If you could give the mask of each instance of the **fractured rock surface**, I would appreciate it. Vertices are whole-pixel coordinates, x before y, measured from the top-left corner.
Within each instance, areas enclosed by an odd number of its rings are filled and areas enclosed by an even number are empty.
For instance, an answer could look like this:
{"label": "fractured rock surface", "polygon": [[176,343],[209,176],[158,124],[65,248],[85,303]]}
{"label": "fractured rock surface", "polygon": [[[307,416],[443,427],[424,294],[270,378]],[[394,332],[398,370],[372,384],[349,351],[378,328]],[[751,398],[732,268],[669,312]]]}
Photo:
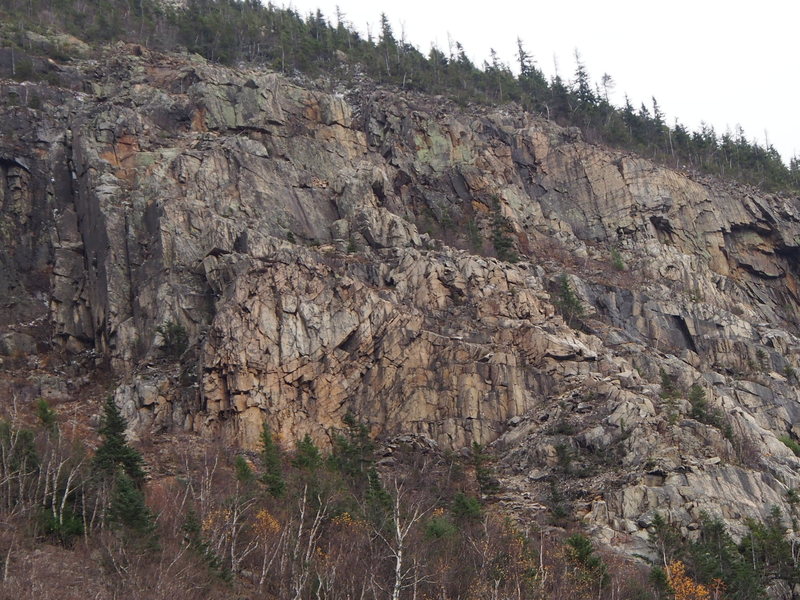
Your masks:
{"label": "fractured rock surface", "polygon": [[[412,432],[453,450],[478,442],[496,447],[507,488],[542,498],[549,483],[564,480],[577,512],[608,537],[636,548],[656,510],[688,528],[709,511],[741,529],[744,518],[786,505],[786,492],[800,485],[800,461],[778,438],[799,435],[800,398],[797,394],[800,201],[676,172],[637,157],[587,144],[578,133],[516,109],[458,108],[440,99],[372,87],[326,91],[262,71],[224,69],[194,57],[156,55],[116,45],[97,60],[70,65],[73,89],[2,82],[3,87],[35,86],[46,110],[4,106],[0,135],[1,297],[8,310],[0,348],[7,355],[36,351],[21,324],[47,318],[55,346],[67,353],[94,352],[107,359],[119,381],[116,396],[138,431],[186,429],[254,449],[265,419],[287,446],[307,432],[323,444],[349,409],[366,421],[376,437]],[[559,313],[562,272],[582,306],[581,328],[571,329]],[[718,419],[702,418],[686,399],[692,384],[702,386]],[[661,369],[682,393],[665,401],[659,385]]]}

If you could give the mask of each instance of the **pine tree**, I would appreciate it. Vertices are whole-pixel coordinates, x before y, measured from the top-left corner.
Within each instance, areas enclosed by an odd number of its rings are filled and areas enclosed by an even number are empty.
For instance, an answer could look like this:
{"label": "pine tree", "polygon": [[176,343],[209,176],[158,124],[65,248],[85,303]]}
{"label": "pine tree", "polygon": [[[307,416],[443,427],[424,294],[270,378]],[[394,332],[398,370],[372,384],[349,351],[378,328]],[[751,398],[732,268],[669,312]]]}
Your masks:
{"label": "pine tree", "polygon": [[307,471],[314,471],[322,464],[322,457],[318,448],[317,448],[309,434],[306,434],[303,439],[296,443],[296,449],[293,464],[296,468]]}
{"label": "pine tree", "polygon": [[595,551],[594,546],[590,539],[577,532],[566,539],[566,553],[568,560],[576,566],[576,574],[581,584],[600,590],[609,584],[610,578],[606,564],[603,560]]}
{"label": "pine tree", "polygon": [[573,328],[579,326],[579,321],[585,314],[585,310],[581,301],[575,292],[566,274],[562,274],[558,279],[559,289],[559,296],[555,303],[567,324]]}
{"label": "pine tree", "polygon": [[478,485],[482,494],[492,494],[498,491],[499,486],[493,469],[491,466],[492,457],[484,451],[482,445],[477,442],[473,442],[472,446],[471,459]]}
{"label": "pine tree", "polygon": [[37,416],[44,430],[53,435],[58,433],[57,413],[52,409],[44,398],[40,398],[36,405]]}
{"label": "pine tree", "polygon": [[143,493],[125,471],[119,470],[116,475],[114,489],[108,513],[108,519],[111,524],[125,528],[139,536],[147,536],[153,533],[155,527],[153,514],[145,503]]}
{"label": "pine tree", "polygon": [[251,483],[256,479],[251,467],[243,456],[239,455],[235,457],[234,466],[235,474],[237,481],[246,485]]}
{"label": "pine tree", "polygon": [[374,466],[367,473],[367,487],[364,495],[366,507],[366,514],[369,520],[376,525],[380,526],[384,523],[391,513],[392,505],[392,497],[386,490]]}
{"label": "pine tree", "polygon": [[595,105],[596,101],[595,95],[592,91],[589,76],[585,66],[577,49],[574,54],[576,63],[575,79],[573,83],[573,92],[580,104],[583,111],[589,110]]}
{"label": "pine tree", "polygon": [[114,478],[121,469],[136,486],[141,486],[144,479],[143,459],[140,453],[128,444],[125,435],[126,423],[112,397],[109,397],[104,406],[104,411],[99,432],[103,439],[100,446],[96,451],[93,463],[94,469],[108,478]]}
{"label": "pine tree", "polygon": [[274,441],[269,425],[265,421],[260,437],[260,441],[262,446],[261,459],[264,470],[261,480],[266,486],[269,493],[274,497],[279,497],[283,495],[285,491],[285,482],[283,477],[282,468],[281,454],[279,446]]}
{"label": "pine tree", "polygon": [[332,437],[332,453],[330,459],[331,466],[344,474],[354,478],[363,478],[372,465],[375,446],[369,435],[369,430],[366,424],[359,422],[353,413],[349,411],[344,416],[343,421],[346,426],[344,433],[335,433]]}

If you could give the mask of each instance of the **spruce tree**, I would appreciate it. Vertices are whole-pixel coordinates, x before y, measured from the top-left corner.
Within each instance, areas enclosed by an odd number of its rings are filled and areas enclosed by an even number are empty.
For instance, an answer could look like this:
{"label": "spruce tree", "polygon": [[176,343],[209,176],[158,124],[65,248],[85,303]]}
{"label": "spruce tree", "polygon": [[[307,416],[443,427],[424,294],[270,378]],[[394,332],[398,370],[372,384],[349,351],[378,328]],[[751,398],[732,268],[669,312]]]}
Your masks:
{"label": "spruce tree", "polygon": [[269,425],[265,422],[261,431],[260,439],[262,447],[261,456],[262,465],[264,469],[264,473],[261,478],[269,493],[276,498],[282,496],[285,491],[285,482],[283,477],[281,455],[280,450],[271,433]]}
{"label": "spruce tree", "polygon": [[322,464],[322,456],[309,434],[306,434],[301,441],[296,442],[296,449],[293,464],[296,468],[306,471],[315,471]]}
{"label": "spruce tree", "polygon": [[562,274],[558,280],[558,297],[555,302],[556,307],[558,308],[567,324],[571,327],[575,328],[580,325],[580,320],[585,314],[585,310],[583,304],[574,290],[566,274]]}
{"label": "spruce tree", "polygon": [[375,446],[369,435],[369,429],[366,424],[359,421],[352,412],[348,411],[342,420],[346,427],[345,431],[341,433],[337,432],[332,435],[332,453],[330,457],[330,463],[333,468],[350,477],[360,480],[365,478],[367,472],[372,465]]}
{"label": "spruce tree", "polygon": [[109,508],[108,519],[111,524],[122,527],[139,536],[148,536],[153,533],[155,527],[152,513],[145,503],[144,496],[142,492],[124,470],[120,469],[116,474],[114,489]]}
{"label": "spruce tree", "polygon": [[36,404],[36,408],[37,416],[44,430],[53,435],[58,434],[58,428],[57,413],[52,409],[44,398],[40,398]]}
{"label": "spruce tree", "polygon": [[251,484],[255,480],[255,476],[251,468],[246,459],[243,456],[239,455],[235,457],[234,465],[235,475],[237,480],[241,483],[247,485]]}
{"label": "spruce tree", "polygon": [[373,467],[368,470],[367,475],[367,487],[364,493],[366,514],[367,518],[373,523],[378,526],[383,526],[387,521],[391,514],[392,508],[392,497],[386,490],[383,485],[377,470]]}
{"label": "spruce tree", "polygon": [[126,423],[112,397],[109,397],[104,406],[104,411],[99,432],[103,439],[95,454],[93,465],[97,472],[109,478],[116,478],[117,472],[121,469],[136,486],[141,486],[144,479],[143,459],[140,453],[129,445],[125,436]]}

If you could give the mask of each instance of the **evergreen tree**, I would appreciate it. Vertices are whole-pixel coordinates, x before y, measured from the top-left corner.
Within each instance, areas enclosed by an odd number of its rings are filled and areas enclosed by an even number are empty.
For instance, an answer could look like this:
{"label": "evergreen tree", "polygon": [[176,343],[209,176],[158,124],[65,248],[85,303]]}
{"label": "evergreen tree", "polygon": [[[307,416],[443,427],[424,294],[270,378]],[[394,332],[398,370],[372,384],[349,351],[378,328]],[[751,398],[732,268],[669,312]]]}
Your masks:
{"label": "evergreen tree", "polygon": [[767,583],[776,578],[785,580],[791,584],[800,583],[800,570],[795,562],[792,544],[786,537],[787,528],[783,521],[782,513],[778,507],[773,507],[768,517],[762,522],[748,521],[749,532],[742,540],[740,544],[740,551],[746,558],[751,560],[755,571],[761,575],[763,583]]}
{"label": "evergreen tree", "polygon": [[385,523],[392,511],[392,498],[383,485],[376,469],[373,466],[367,473],[367,487],[364,495],[366,507],[366,517],[373,523],[379,526]]}
{"label": "evergreen tree", "polygon": [[701,522],[700,536],[691,546],[687,562],[698,581],[705,584],[712,584],[715,579],[725,582],[726,590],[725,597],[731,600],[756,600],[765,597],[763,587],[751,561],[740,552],[721,520],[717,518],[710,518],[704,515]]}
{"label": "evergreen tree", "polygon": [[582,61],[580,54],[576,48],[575,53],[576,68],[575,77],[573,84],[573,92],[577,99],[582,109],[586,111],[596,104],[596,99],[592,90],[589,76],[585,66]]}
{"label": "evergreen tree", "polygon": [[322,456],[309,434],[306,434],[302,439],[296,443],[295,455],[292,462],[295,467],[301,470],[313,472],[317,470],[322,463]]}
{"label": "evergreen tree", "polygon": [[225,581],[230,582],[232,579],[232,575],[209,544],[203,537],[202,525],[195,511],[190,509],[187,514],[181,529],[184,533],[184,541],[193,552],[204,560],[210,571]]}
{"label": "evergreen tree", "polygon": [[482,518],[483,514],[480,501],[476,497],[469,496],[462,492],[457,492],[454,497],[451,508],[451,512],[456,520],[461,522],[478,521]]}
{"label": "evergreen tree", "polygon": [[245,458],[241,455],[237,455],[234,464],[234,468],[236,479],[241,483],[246,485],[250,484],[256,479],[252,469]]}
{"label": "evergreen tree", "polygon": [[499,488],[499,484],[495,476],[494,470],[491,466],[492,457],[484,451],[482,445],[477,442],[473,442],[471,456],[470,456],[479,488],[482,494],[491,494],[496,492]]}
{"label": "evergreen tree", "polygon": [[373,463],[374,444],[369,436],[369,430],[365,423],[359,422],[353,413],[349,411],[344,416],[343,421],[346,427],[344,433],[335,433],[332,437],[332,453],[330,459],[331,466],[344,474],[354,478],[363,478]]}
{"label": "evergreen tree", "polygon": [[393,54],[397,52],[397,44],[388,18],[385,13],[381,13],[380,18],[380,26],[381,30],[378,45],[381,51],[387,76],[392,76],[392,69],[391,67]]}
{"label": "evergreen tree", "polygon": [[53,435],[57,434],[58,430],[57,413],[52,409],[44,398],[40,398],[37,402],[36,407],[37,416],[44,430]]}
{"label": "evergreen tree", "polygon": [[139,536],[148,536],[153,533],[155,527],[153,514],[145,503],[143,493],[125,471],[120,469],[115,476],[114,488],[108,513],[108,519],[111,524],[122,527]]}
{"label": "evergreen tree", "polygon": [[282,471],[282,464],[280,448],[274,440],[269,425],[265,422],[260,436],[260,440],[262,448],[261,453],[261,460],[264,471],[261,480],[265,485],[269,493],[274,497],[279,497],[283,495],[285,491],[285,483]]}
{"label": "evergreen tree", "polygon": [[96,471],[110,478],[115,478],[119,469],[137,486],[141,486],[144,479],[143,459],[140,453],[128,444],[125,435],[126,423],[112,397],[108,397],[104,407],[104,411],[99,432],[103,439],[95,454],[93,465]]}
{"label": "evergreen tree", "polygon": [[566,553],[568,560],[576,566],[578,578],[582,583],[599,591],[608,585],[610,578],[607,566],[603,560],[595,551],[594,546],[590,539],[577,532],[566,539]]}
{"label": "evergreen tree", "polygon": [[566,274],[562,274],[558,280],[559,291],[555,304],[563,316],[566,323],[573,328],[579,326],[579,321],[585,314],[585,310],[581,301],[575,292]]}

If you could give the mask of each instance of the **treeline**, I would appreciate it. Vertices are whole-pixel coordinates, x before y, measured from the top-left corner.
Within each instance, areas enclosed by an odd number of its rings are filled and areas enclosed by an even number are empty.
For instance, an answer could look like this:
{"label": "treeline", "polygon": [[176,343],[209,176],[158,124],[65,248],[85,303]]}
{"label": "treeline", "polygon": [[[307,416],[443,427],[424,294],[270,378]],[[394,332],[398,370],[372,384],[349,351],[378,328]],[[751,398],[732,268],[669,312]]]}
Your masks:
{"label": "treeline", "polygon": [[800,158],[791,158],[788,168],[772,145],[749,141],[741,129],[720,134],[707,124],[692,132],[678,122],[669,126],[657,101],[636,108],[627,100],[620,109],[608,101],[615,82],[605,73],[599,83],[591,80],[585,66],[576,52],[577,69],[568,81],[557,75],[548,80],[518,39],[518,76],[492,52],[489,60],[480,65],[473,64],[458,41],[445,51],[434,47],[425,55],[406,41],[405,36],[394,31],[386,15],[381,15],[377,30],[362,38],[340,13],[328,18],[319,11],[304,17],[292,9],[279,8],[253,0],[188,0],[184,8],[170,8],[170,3],[153,0],[80,0],[9,0],[6,9],[14,20],[34,29],[44,25],[62,29],[90,42],[104,42],[121,39],[164,50],[187,49],[214,61],[230,64],[243,62],[262,65],[287,73],[325,74],[346,79],[362,72],[375,80],[432,94],[443,94],[459,102],[497,103],[514,102],[564,125],[581,127],[587,140],[637,152],[668,165],[732,178],[770,190],[800,190]]}

